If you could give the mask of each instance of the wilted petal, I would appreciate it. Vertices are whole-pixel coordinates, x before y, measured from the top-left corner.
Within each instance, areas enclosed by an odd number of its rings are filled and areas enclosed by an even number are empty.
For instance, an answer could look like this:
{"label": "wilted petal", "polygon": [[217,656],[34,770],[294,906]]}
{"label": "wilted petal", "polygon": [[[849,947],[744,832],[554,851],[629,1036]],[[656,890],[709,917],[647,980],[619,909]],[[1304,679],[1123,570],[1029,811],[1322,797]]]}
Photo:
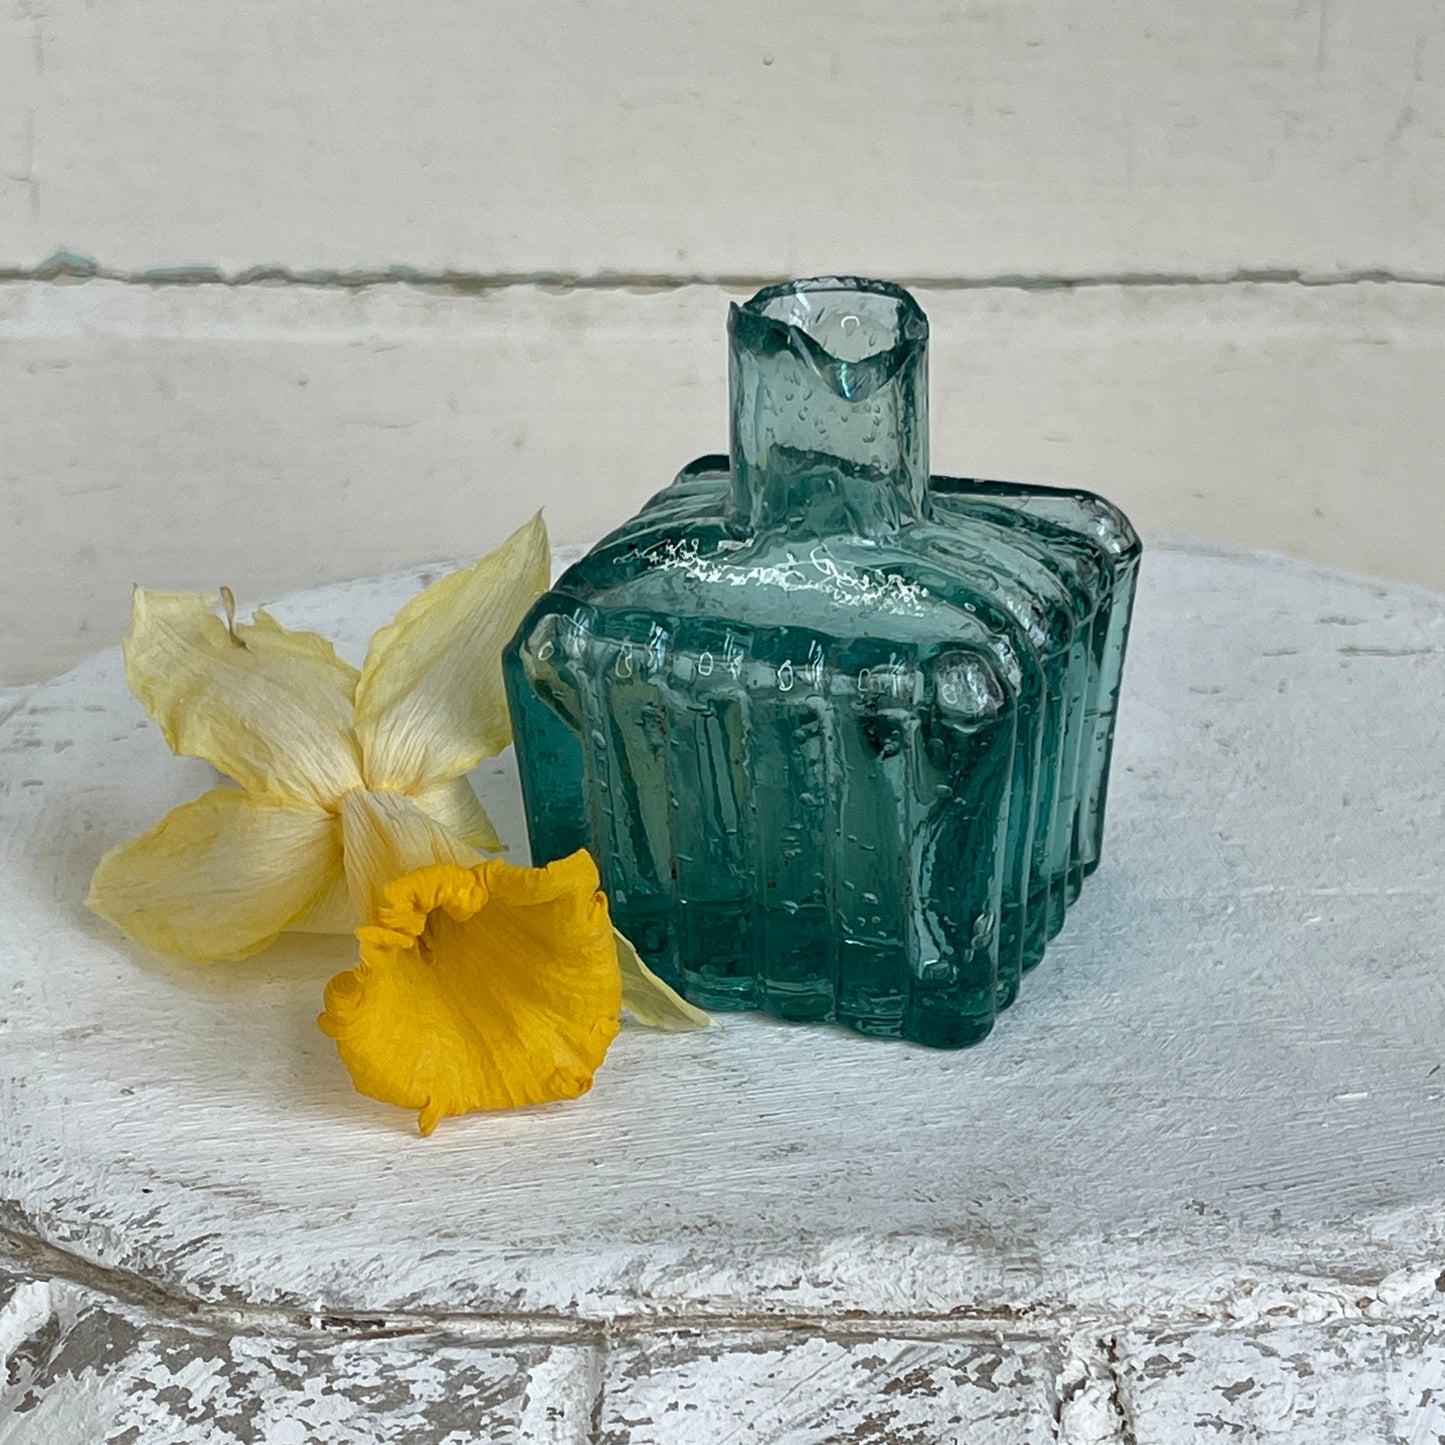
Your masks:
{"label": "wilted petal", "polygon": [[584,850],[541,869],[519,868],[494,859],[468,869],[445,866],[424,868],[393,884],[374,925],[360,929],[361,963],[330,981],[319,1025],[334,1038],[359,1092],[418,1111],[421,1131],[429,1134],[443,1115],[574,1097],[586,1091],[618,1028],[621,988],[613,932],[595,866]]}
{"label": "wilted petal", "polygon": [[388,886],[397,878],[433,863],[447,863],[465,867],[479,861],[478,850],[454,834],[405,795],[396,792],[355,789],[342,800],[340,812],[348,887],[355,912],[362,918],[370,917],[382,902]]}
{"label": "wilted petal", "polygon": [[205,962],[244,958],[266,947],[326,893],[341,870],[341,841],[336,819],[317,808],[288,805],[269,798],[253,798],[236,789],[221,786],[174,810],[148,833],[110,850],[95,871],[86,905],[134,939],[164,954]]}
{"label": "wilted petal", "polygon": [[232,631],[212,611],[212,600],[203,594],[135,589],[131,632],[123,647],[129,686],[161,727],[174,752],[205,759],[252,791],[325,806],[360,782],[359,757],[351,727],[357,671],[337,657],[331,644],[318,634],[285,630],[264,612]]}
{"label": "wilted petal", "polygon": [[451,834],[478,849],[490,852],[502,850],[504,845],[468,779],[464,776],[432,784],[408,795],[417,806]]}
{"label": "wilted petal", "polygon": [[500,752],[511,739],[510,724],[502,681],[501,654],[531,605],[549,583],[549,552],[546,530],[539,514],[490,554],[430,586],[403,607],[393,622],[373,636],[356,694],[356,724],[368,787],[413,792],[435,780],[456,777],[471,770],[482,758]]}
{"label": "wilted petal", "polygon": [[650,970],[624,935],[616,931],[615,938],[622,983],[622,1005],[639,1024],[667,1031],[685,1031],[709,1027],[713,1021],[707,1013],[688,1002],[669,985]]}
{"label": "wilted petal", "polygon": [[336,870],[326,891],[315,899],[304,913],[293,922],[289,931],[322,935],[351,934],[364,922],[364,915],[357,907],[352,897],[344,866],[340,866]]}

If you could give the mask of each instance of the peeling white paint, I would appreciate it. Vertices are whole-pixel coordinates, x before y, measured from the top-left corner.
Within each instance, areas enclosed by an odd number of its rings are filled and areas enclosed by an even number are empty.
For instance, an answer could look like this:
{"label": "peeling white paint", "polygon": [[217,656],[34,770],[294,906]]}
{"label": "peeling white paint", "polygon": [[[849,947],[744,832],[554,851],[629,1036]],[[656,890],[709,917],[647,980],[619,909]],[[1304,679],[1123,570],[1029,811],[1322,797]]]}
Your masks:
{"label": "peeling white paint", "polygon": [[1123,1420],[1116,1396],[1117,1381],[1101,1340],[1080,1334],[1070,1340],[1057,1381],[1059,1405],[1058,1436],[1059,1445],[1125,1445]]}
{"label": "peeling white paint", "polygon": [[53,1309],[50,1284],[46,1281],[32,1280],[18,1285],[8,1299],[0,1307],[0,1374],[4,1371],[14,1350],[52,1317]]}

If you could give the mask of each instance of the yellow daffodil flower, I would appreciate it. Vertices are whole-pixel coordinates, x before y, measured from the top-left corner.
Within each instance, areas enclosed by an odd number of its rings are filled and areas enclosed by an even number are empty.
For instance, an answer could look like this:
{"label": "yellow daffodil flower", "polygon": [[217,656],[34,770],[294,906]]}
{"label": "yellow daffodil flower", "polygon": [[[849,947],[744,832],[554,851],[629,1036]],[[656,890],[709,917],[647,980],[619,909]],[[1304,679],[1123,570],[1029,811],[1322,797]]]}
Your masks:
{"label": "yellow daffodil flower", "polygon": [[248,958],[288,931],[331,933],[361,928],[362,962],[330,985],[323,1022],[362,1092],[420,1109],[425,1132],[445,1113],[572,1096],[585,1090],[616,1029],[619,998],[640,1021],[661,1028],[695,1028],[710,1021],[653,975],[609,924],[594,865],[584,852],[541,869],[518,868],[480,854],[502,846],[465,774],[511,742],[500,661],[502,649],[550,578],[547,535],[539,516],[486,557],[426,588],[375,635],[359,672],[318,634],[287,630],[262,611],[248,624],[218,617],[205,594],[136,591],[125,653],[127,680],[176,753],[205,759],[235,781],[174,810],[148,833],[109,851],[96,869],[87,904],[132,938],[162,953],[202,962]]}
{"label": "yellow daffodil flower", "polygon": [[361,963],[330,981],[319,1025],[333,1038],[361,1093],[418,1110],[421,1133],[429,1135],[444,1115],[572,1098],[586,1091],[618,1028],[622,989],[614,937],[595,864],[582,850],[540,869],[515,867],[495,858],[469,868],[443,864],[422,868],[389,885],[373,924],[360,929]]}
{"label": "yellow daffodil flower", "polygon": [[319,634],[286,630],[264,612],[239,625],[221,620],[204,594],[136,591],[125,653],[127,680],[176,753],[206,759],[241,786],[217,788],[166,816],[151,832],[108,852],[94,874],[88,905],[133,938],[161,952],[197,961],[240,960],[270,945],[283,931],[349,932],[365,920],[395,878],[434,861],[466,865],[501,843],[464,774],[511,741],[500,663],[502,649],[550,578],[546,529],[538,516],[482,560],[449,575],[415,597],[374,637],[359,673]]}

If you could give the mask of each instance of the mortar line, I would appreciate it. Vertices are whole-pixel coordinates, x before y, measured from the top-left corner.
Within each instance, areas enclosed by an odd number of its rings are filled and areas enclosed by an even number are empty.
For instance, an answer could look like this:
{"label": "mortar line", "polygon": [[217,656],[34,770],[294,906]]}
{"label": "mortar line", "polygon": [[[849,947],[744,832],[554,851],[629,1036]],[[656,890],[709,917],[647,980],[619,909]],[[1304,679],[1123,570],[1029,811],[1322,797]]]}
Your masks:
{"label": "mortar line", "polygon": [[[80,253],[61,251],[34,267],[0,267],[0,284],[74,284],[97,281],[156,289],[213,286],[235,289],[282,286],[356,292],[400,286],[455,295],[485,295],[506,290],[533,289],[549,292],[602,291],[669,292],[693,287],[748,292],[789,278],[773,273],[677,273],[606,271],[587,273],[542,270],[527,272],[479,272],[456,269],[426,270],[403,265],[348,270],[257,265],[230,272],[209,264],[181,264],[134,270],[110,267]],[[987,291],[1029,291],[1052,292],[1107,288],[1202,288],[1288,286],[1314,290],[1370,284],[1445,288],[1445,275],[1383,268],[1360,268],[1317,273],[1300,268],[1248,266],[1220,272],[1136,271],[1065,273],[1008,273],[944,276],[920,274],[893,277],[901,285],[924,292]]]}

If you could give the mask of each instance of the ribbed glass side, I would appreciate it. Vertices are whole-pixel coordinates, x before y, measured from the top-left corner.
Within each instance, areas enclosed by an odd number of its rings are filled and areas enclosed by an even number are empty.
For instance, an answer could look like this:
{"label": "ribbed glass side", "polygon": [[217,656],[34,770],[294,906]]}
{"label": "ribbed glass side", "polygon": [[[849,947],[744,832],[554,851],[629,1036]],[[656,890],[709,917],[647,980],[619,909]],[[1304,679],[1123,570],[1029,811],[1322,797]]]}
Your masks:
{"label": "ribbed glass side", "polygon": [[881,284],[829,279],[766,291],[732,315],[733,454],[701,458],[563,577],[525,621],[504,662],[535,858],[547,861],[585,844],[596,855],[616,920],[655,969],[705,1008],[748,1008],[951,1048],[986,1035],[1099,861],[1110,751],[1140,548],[1123,515],[1091,494],[926,475],[926,323],[907,294]]}
{"label": "ribbed glass side", "polygon": [[1057,557],[1077,556],[1099,575],[1100,604],[1089,643],[1088,690],[1085,697],[1086,737],[1082,744],[1073,852],[1082,879],[1099,867],[1116,718],[1142,549],[1139,537],[1121,510],[1092,492],[1004,482],[933,477],[929,486],[939,517],[957,516],[963,524],[1011,514],[1013,525],[1035,538],[1033,545]]}
{"label": "ribbed glass side", "polygon": [[[583,838],[597,857],[615,919],[655,969],[706,1008],[763,1008],[788,1019],[844,1022],[865,1032],[958,1046],[988,1032],[997,1007],[1001,913],[1011,856],[1008,816],[1019,773],[1016,702],[1021,677],[1010,678],[990,649],[957,645],[899,651],[869,639],[836,640],[802,627],[765,629],[651,613],[605,611],[556,594],[534,616],[507,664],[535,856],[548,859]],[[533,725],[538,706],[562,727]]]}

